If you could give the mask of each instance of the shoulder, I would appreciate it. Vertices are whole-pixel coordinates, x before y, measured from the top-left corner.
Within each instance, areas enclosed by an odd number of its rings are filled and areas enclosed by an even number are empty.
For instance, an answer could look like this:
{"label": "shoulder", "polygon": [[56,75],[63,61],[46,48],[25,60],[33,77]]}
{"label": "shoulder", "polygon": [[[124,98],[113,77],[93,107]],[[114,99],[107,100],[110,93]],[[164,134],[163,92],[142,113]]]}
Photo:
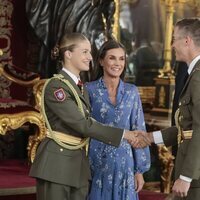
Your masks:
{"label": "shoulder", "polygon": [[131,83],[124,83],[125,92],[126,91],[137,92],[138,94],[138,90],[137,86]]}
{"label": "shoulder", "polygon": [[200,66],[196,68],[192,74],[191,77],[190,83],[195,84],[197,84],[197,81],[199,85],[200,79]]}
{"label": "shoulder", "polygon": [[46,84],[46,88],[47,90],[50,89],[60,87],[64,87],[64,84],[60,79],[52,77],[53,78],[48,79]]}
{"label": "shoulder", "polygon": [[46,83],[44,89],[43,87],[43,91],[46,97],[46,99],[52,98],[53,95],[54,99],[56,96],[57,100],[59,96],[59,98],[66,97],[70,97],[72,95],[69,89],[64,82],[60,79],[56,77],[51,77],[53,78],[48,79]]}
{"label": "shoulder", "polygon": [[88,82],[87,83],[86,81],[85,86],[88,90],[93,89],[98,87],[99,80],[94,81]]}
{"label": "shoulder", "polygon": [[196,78],[200,78],[199,74],[200,72],[200,60],[198,61],[197,62],[195,65],[192,75],[198,77]]}
{"label": "shoulder", "polygon": [[45,101],[49,103],[52,102],[56,102],[60,103],[62,102],[66,102],[66,100],[68,100],[72,98],[73,94],[67,85],[62,81],[56,78],[51,78],[47,80],[46,87],[43,88],[44,98],[45,96]]}

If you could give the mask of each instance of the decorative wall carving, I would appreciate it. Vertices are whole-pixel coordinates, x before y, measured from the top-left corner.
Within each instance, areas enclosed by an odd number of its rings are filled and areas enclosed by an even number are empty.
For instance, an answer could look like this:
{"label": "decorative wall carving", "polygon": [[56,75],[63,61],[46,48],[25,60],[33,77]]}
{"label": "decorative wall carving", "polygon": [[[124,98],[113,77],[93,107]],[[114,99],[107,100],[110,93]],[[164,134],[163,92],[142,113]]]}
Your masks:
{"label": "decorative wall carving", "polygon": [[13,4],[11,0],[0,0],[0,49],[2,49],[3,53],[3,54],[0,58],[1,63],[3,64],[8,63],[12,63],[11,48],[11,32],[12,28],[11,19],[13,11]]}

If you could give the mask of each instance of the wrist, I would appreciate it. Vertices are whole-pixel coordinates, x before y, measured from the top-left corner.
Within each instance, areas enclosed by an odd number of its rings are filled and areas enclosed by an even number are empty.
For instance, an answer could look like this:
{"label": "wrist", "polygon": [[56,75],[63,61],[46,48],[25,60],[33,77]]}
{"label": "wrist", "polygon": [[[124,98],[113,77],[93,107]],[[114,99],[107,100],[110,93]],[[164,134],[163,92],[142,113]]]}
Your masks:
{"label": "wrist", "polygon": [[149,138],[151,142],[151,143],[155,143],[154,142],[153,132],[149,132],[148,135],[149,133]]}
{"label": "wrist", "polygon": [[130,140],[131,138],[131,131],[127,130],[125,130],[124,133],[123,138],[127,140]]}

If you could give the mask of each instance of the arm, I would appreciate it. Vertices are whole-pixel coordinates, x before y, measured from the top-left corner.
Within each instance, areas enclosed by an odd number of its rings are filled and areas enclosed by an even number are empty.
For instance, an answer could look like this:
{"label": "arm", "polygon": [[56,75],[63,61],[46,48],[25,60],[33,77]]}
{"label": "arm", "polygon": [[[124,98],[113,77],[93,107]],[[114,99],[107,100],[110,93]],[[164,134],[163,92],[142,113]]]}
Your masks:
{"label": "arm", "polygon": [[[59,131],[65,133],[71,134],[80,137],[92,137],[106,143],[116,146],[118,146],[121,140],[123,134],[123,130],[109,127],[101,124],[97,122],[97,121],[90,117],[88,110],[87,105],[83,104],[83,108],[85,112],[85,117],[81,112],[78,107],[74,97],[67,85],[62,82],[58,80],[52,79],[48,84],[45,90],[45,107],[47,116],[53,130]],[[61,99],[58,98],[58,94],[64,97]],[[104,133],[108,132],[110,133],[104,135]],[[61,93],[58,92],[61,90]]]}
{"label": "arm", "polygon": [[[146,130],[145,125],[144,117],[141,100],[140,99],[139,94],[136,89],[137,94],[134,101],[134,106],[132,110],[130,119],[131,121],[131,130]],[[149,147],[144,147],[146,148],[133,149],[133,154],[135,161],[135,173],[143,173],[148,170],[149,170],[150,166],[150,156]],[[147,134],[143,135],[146,136],[146,135]]]}
{"label": "arm", "polygon": [[[124,133],[124,130],[103,125],[103,124],[99,123],[95,120],[89,116],[87,105],[84,104],[85,116],[81,113],[77,105],[73,95],[67,86],[63,83],[58,80],[50,81],[46,88],[45,93],[45,103],[46,111],[48,118],[52,125],[52,129],[58,131],[65,133],[74,135],[80,137],[91,137],[111,145],[117,146],[121,143],[122,135],[126,139],[133,141],[135,139],[135,135],[126,130]],[[56,95],[60,95],[64,98],[61,99]],[[55,124],[54,121],[55,121],[60,123]]]}

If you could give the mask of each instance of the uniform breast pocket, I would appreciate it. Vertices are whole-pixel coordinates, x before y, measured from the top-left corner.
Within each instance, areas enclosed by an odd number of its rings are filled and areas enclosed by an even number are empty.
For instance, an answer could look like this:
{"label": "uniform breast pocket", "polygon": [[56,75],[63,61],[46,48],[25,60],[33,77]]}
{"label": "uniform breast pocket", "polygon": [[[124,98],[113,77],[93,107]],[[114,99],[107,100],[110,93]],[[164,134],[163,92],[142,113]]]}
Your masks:
{"label": "uniform breast pocket", "polygon": [[191,100],[190,96],[186,96],[180,100],[179,106],[180,110],[180,114],[185,118],[191,117]]}

